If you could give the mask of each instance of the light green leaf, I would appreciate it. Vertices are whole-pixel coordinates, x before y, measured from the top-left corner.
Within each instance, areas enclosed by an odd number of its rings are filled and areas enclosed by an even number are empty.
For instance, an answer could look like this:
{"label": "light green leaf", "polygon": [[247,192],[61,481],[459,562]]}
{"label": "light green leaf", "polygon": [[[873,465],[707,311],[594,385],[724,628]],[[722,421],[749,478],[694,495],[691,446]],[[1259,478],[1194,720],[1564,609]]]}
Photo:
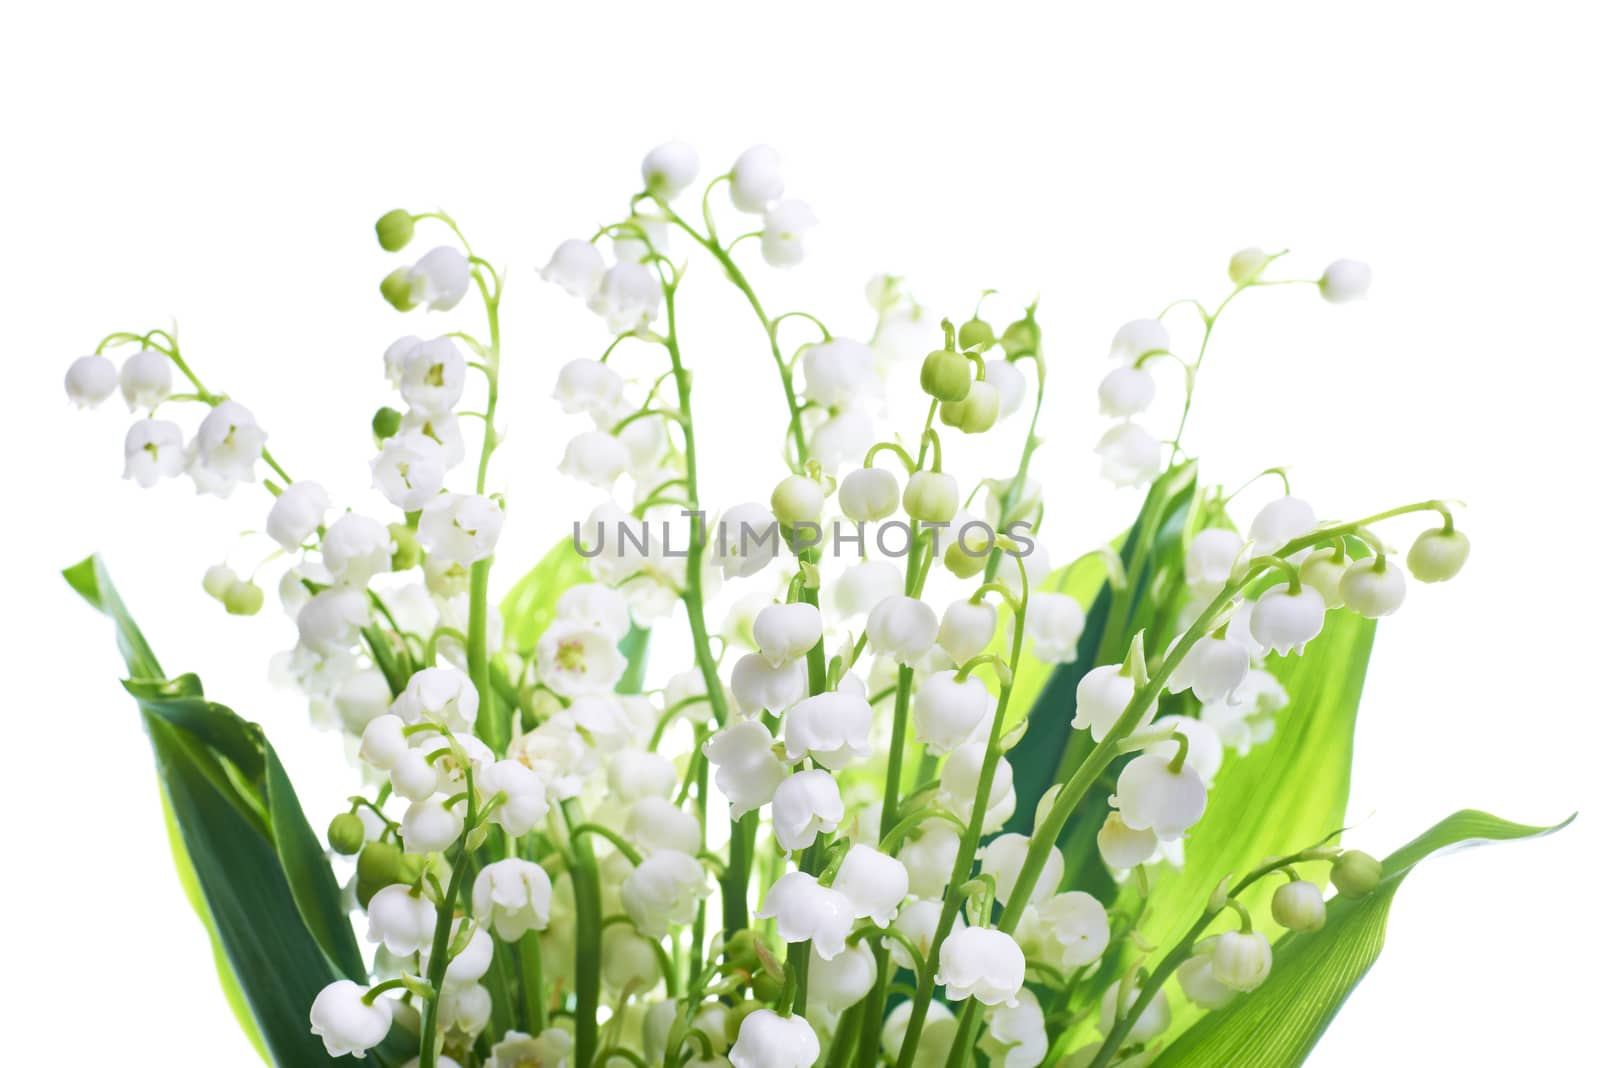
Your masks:
{"label": "light green leaf", "polygon": [[500,603],[500,613],[504,624],[506,645],[522,656],[531,655],[538,640],[554,619],[557,601],[567,589],[592,580],[587,565],[568,538],[563,538],[525,575],[513,585]]}
{"label": "light green leaf", "polygon": [[1329,905],[1326,927],[1312,934],[1287,934],[1275,944],[1273,970],[1265,985],[1201,1019],[1158,1057],[1154,1068],[1290,1068],[1302,1064],[1347,998],[1378,957],[1383,944],[1389,910],[1398,887],[1416,863],[1436,853],[1494,841],[1528,838],[1561,829],[1569,820],[1550,828],[1513,824],[1481,811],[1465,810],[1453,814],[1384,860],[1383,880],[1375,891],[1359,899],[1336,897]]}

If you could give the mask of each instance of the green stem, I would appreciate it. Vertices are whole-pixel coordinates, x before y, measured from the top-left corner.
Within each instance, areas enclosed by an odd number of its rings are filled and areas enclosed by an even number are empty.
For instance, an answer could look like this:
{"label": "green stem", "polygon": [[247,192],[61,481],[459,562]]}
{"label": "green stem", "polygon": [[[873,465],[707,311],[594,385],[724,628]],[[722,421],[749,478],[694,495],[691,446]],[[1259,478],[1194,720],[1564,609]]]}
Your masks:
{"label": "green stem", "polygon": [[600,999],[600,968],[602,948],[602,907],[599,874],[592,848],[585,837],[573,832],[584,823],[581,807],[575,799],[562,802],[563,817],[568,829],[573,864],[571,871],[576,916],[575,947],[575,990],[577,1002],[575,1016],[575,1068],[589,1068],[594,1059],[598,1040],[598,1011]]}
{"label": "green stem", "polygon": [[[470,568],[469,609],[467,640],[468,674],[479,696],[478,729],[487,744],[497,753],[502,753],[509,740],[509,723],[504,730],[495,709],[495,692],[491,678],[488,651],[488,591],[492,558],[476,561]],[[489,345],[485,354],[487,394],[484,416],[484,429],[475,482],[476,492],[481,496],[486,488],[489,463],[498,443],[494,423],[497,406],[501,340],[499,317],[500,294],[498,280],[492,295],[482,272],[475,269],[473,276],[483,298],[488,323]]]}
{"label": "green stem", "polygon": [[462,892],[467,867],[467,839],[475,825],[477,815],[471,768],[469,763],[464,770],[468,810],[461,834],[456,844],[448,888],[437,905],[435,928],[430,950],[429,966],[426,978],[435,995],[423,1003],[418,1068],[437,1068],[439,996],[449,961],[449,947],[456,900]]}
{"label": "green stem", "polygon": [[545,1029],[545,998],[542,959],[542,949],[537,932],[530,931],[523,935],[517,947],[520,966],[524,1015],[524,1023],[530,1034],[537,1035]]}

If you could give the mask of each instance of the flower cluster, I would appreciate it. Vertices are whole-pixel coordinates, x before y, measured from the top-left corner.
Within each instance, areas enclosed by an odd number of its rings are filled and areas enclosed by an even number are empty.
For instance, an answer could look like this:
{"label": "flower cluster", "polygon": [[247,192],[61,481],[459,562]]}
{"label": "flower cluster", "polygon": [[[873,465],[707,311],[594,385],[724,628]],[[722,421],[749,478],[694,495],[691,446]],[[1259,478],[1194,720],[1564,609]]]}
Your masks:
{"label": "flower cluster", "polygon": [[[1286,488],[1240,534],[1210,494],[1187,536],[1164,622],[1135,631],[1125,561],[1146,549],[1097,550],[1055,569],[1039,537],[1044,492],[1033,471],[1046,375],[1042,327],[1031,304],[998,330],[978,312],[924,344],[916,375],[926,419],[905,436],[883,426],[887,375],[924,316],[898,279],[878,277],[866,289],[874,326],[850,338],[804,312],[770,315],[755,294],[742,241],[776,269],[799,265],[816,215],[786,193],[777,153],[756,145],[704,186],[697,219],[679,209],[701,168],[694,149],[669,142],[644,157],[641,186],[618,221],[558,245],[541,274],[599,318],[604,344],[552,368],[556,404],[583,423],[550,468],[592,489],[596,502],[538,579],[539,609],[490,607],[490,573],[507,509],[487,488],[498,443],[501,277],[443,213],[388,212],[376,226],[384,250],[406,250],[423,224],[443,226],[452,239],[384,277],[379,291],[398,312],[450,313],[477,291],[488,330],[402,337],[384,350],[381,369],[400,400],[372,416],[371,480],[390,510],[342,511],[319,483],[289,478],[247,408],[200,385],[170,333],[115,334],[67,371],[68,397],[92,406],[119,389],[140,418],[128,435],[126,476],[145,486],[186,471],[202,492],[222,495],[270,467],[264,529],[298,639],[277,668],[308,697],[316,721],[343,731],[366,784],[327,832],[373,952],[371,982],[334,981],[306,1008],[330,1055],[359,1055],[401,1035],[422,1067],[662,1064],[678,1068],[799,1068],[815,1064],[962,1065],[975,1051],[1004,1066],[1142,1064],[1171,1020],[1167,977],[1199,1008],[1217,1008],[1269,978],[1273,949],[1238,896],[1248,884],[1281,873],[1270,914],[1283,929],[1311,934],[1324,924],[1324,890],[1301,872],[1321,863],[1342,895],[1368,893],[1382,875],[1371,857],[1319,843],[1261,866],[1196,909],[1237,915],[1236,929],[1184,941],[1155,967],[1139,956],[1138,912],[1074,883],[1059,843],[1068,819],[1088,820],[1109,885],[1138,889],[1162,866],[1177,867],[1229,752],[1249,753],[1293,703],[1271,667],[1316,640],[1330,610],[1377,618],[1401,607],[1407,582],[1453,578],[1469,552],[1445,502],[1422,501],[1352,522],[1324,520]],[[785,414],[769,492],[752,500],[703,500],[689,337],[678,330],[685,269],[672,244],[712,260],[746,302],[770,356]],[[1232,294],[1202,317],[1205,335],[1192,361],[1174,355],[1164,313],[1118,329],[1099,407],[1116,421],[1097,446],[1107,478],[1119,485],[1157,484],[1187,467],[1176,435],[1166,444],[1134,421],[1153,401],[1157,358],[1182,364],[1188,404],[1218,314],[1280,258],[1251,248],[1232,258]],[[1084,757],[1031,811],[1021,811],[1011,754],[1037,716],[1068,717]],[[984,478],[958,478],[961,441],[1018,430],[1015,468]],[[260,609],[261,589],[222,563],[205,572],[204,588],[236,614]],[[1441,516],[1399,563],[1372,526],[1417,511]],[[1024,676],[1076,678],[1070,712],[1014,700]],[[1335,304],[1365,292],[1367,268],[1341,259],[1314,284]],[[1105,624],[1089,639],[1084,567],[1102,567]],[[844,558],[802,535],[826,522],[855,532]],[[155,412],[185,401],[207,409],[191,438]],[[645,639],[681,621],[691,638],[680,661]],[[889,1008],[896,968],[910,972],[909,996]],[[1077,1020],[1098,1022],[1100,1036],[1078,1044]],[[103,351],[136,344],[118,370]],[[469,450],[464,416],[483,424]],[[749,227],[725,240],[718,221]]]}

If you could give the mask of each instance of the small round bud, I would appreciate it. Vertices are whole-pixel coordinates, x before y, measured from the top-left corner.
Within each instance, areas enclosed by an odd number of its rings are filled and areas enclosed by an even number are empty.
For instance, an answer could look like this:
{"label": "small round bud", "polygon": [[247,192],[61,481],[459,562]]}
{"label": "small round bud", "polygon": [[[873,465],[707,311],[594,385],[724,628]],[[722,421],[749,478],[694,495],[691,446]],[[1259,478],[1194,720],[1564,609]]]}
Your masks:
{"label": "small round bud", "polygon": [[201,585],[207,594],[218,601],[223,601],[231,587],[240,581],[233,569],[225,564],[218,564],[208,568],[204,574]]}
{"label": "small round bud", "polygon": [[1370,266],[1364,262],[1348,259],[1338,259],[1329,264],[1318,283],[1319,289],[1324,299],[1335,304],[1348,303],[1365,298],[1373,276]]}
{"label": "small round bud", "polygon": [[1317,590],[1323,597],[1327,610],[1343,607],[1344,601],[1340,589],[1340,585],[1348,569],[1350,561],[1347,556],[1341,559],[1334,548],[1323,548],[1308,555],[1300,565],[1300,578],[1304,584]]}
{"label": "small round bud", "polygon": [[1359,560],[1350,565],[1340,582],[1340,594],[1347,606],[1359,614],[1368,618],[1378,618],[1390,615],[1397,611],[1403,602],[1406,592],[1404,570],[1396,566],[1391,566],[1386,557],[1380,556]]}
{"label": "small round bud", "polygon": [[360,853],[365,842],[365,828],[361,820],[355,813],[347,812],[335,816],[329,824],[327,836],[330,847],[336,852],[346,857]]}
{"label": "small round bud", "polygon": [[994,345],[995,339],[992,326],[980,318],[975,317],[962,324],[958,332],[958,343],[963,350],[983,351]]}
{"label": "small round bud", "polygon": [[972,384],[971,363],[960,354],[946,350],[934,350],[926,356],[920,372],[921,389],[930,396],[943,402],[957,402],[965,398]]}
{"label": "small round bud", "polygon": [[415,531],[408,524],[396,522],[388,525],[387,529],[396,547],[391,558],[391,571],[398,572],[408,570],[420,563],[422,555],[420,544]]}
{"label": "small round bud", "polygon": [[892,472],[881,468],[863,468],[852,472],[845,477],[839,487],[839,505],[846,517],[856,522],[875,522],[892,516],[899,506],[900,489]]}
{"label": "small round bud", "polygon": [[1237,287],[1256,281],[1269,262],[1267,254],[1259,247],[1248,247],[1237,252],[1231,257],[1228,266],[1228,277]]}
{"label": "small round bud", "polygon": [[763,969],[755,973],[752,982],[752,992],[757,1002],[775,1003],[781,995],[783,983]]}
{"label": "small round bud", "polygon": [[1031,319],[1025,318],[1013,322],[1006,327],[1000,339],[1001,346],[1008,355],[1037,352],[1040,341],[1040,333],[1037,323]]}
{"label": "small round bud", "polygon": [[1349,850],[1340,854],[1333,864],[1330,879],[1341,895],[1353,898],[1362,897],[1376,888],[1382,877],[1382,863],[1367,853],[1357,850]]}
{"label": "small round bud", "polygon": [[1275,920],[1287,929],[1298,932],[1313,932],[1323,928],[1326,918],[1326,909],[1321,889],[1314,884],[1303,880],[1297,880],[1283,884],[1275,891],[1271,904],[1271,913]]}
{"label": "small round bud", "polygon": [[415,226],[413,216],[402,209],[395,209],[386,213],[378,219],[375,228],[380,246],[386,251],[395,252],[405,247],[413,238]]}
{"label": "small round bud", "polygon": [[239,616],[252,616],[259,612],[264,602],[264,594],[261,588],[251,581],[239,581],[230,586],[222,598],[222,603],[229,614]]}
{"label": "small round bud", "polygon": [[909,478],[903,494],[903,506],[908,516],[921,522],[936,523],[948,523],[955,515],[960,505],[958,484],[953,476],[941,472],[918,471]]}
{"label": "small round bud", "polygon": [[407,312],[416,307],[417,303],[413,295],[412,281],[409,268],[398,268],[385,277],[380,284],[380,291],[385,300],[398,311]]}
{"label": "small round bud", "polygon": [[372,417],[371,426],[375,439],[379,442],[385,441],[397,434],[402,424],[403,417],[401,413],[393,408],[385,406],[377,410]]}
{"label": "small round bud", "polygon": [[1459,531],[1434,528],[1419,535],[1407,555],[1406,562],[1413,576],[1421,583],[1434,583],[1452,579],[1460,572],[1468,558],[1470,547],[1469,539]]}
{"label": "small round bud", "polygon": [[967,434],[976,434],[985,432],[993,427],[999,416],[1000,402],[999,392],[988,381],[974,381],[965,398],[957,402],[943,402],[940,407],[940,419],[944,424],[958,429]]}
{"label": "small round bud", "polygon": [[944,550],[943,560],[946,568],[957,577],[964,579],[973,577],[982,572],[987,565],[988,553],[974,553],[960,544],[959,540],[954,540]]}
{"label": "small round bud", "polygon": [[791,475],[780,482],[774,490],[771,497],[772,510],[781,525],[791,527],[804,522],[814,523],[819,520],[823,509],[825,496],[823,489],[815,480],[804,475]]}
{"label": "small round bud", "polygon": [[357,862],[357,874],[360,881],[371,886],[375,890],[400,880],[403,856],[399,847],[391,842],[375,841],[366,844],[361,850]]}

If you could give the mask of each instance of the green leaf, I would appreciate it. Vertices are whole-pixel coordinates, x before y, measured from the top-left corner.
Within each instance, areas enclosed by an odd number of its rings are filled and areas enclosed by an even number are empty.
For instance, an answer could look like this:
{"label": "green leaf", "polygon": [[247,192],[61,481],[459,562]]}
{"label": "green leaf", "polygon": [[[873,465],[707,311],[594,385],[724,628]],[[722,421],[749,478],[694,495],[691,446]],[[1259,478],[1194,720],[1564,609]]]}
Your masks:
{"label": "green leaf", "polygon": [[562,538],[530,571],[514,584],[502,600],[500,606],[507,646],[523,656],[531,655],[539,638],[554,620],[557,600],[567,589],[592,580],[586,562],[577,552],[570,538]]}
{"label": "green leaf", "polygon": [[1326,927],[1312,934],[1287,934],[1275,944],[1273,971],[1264,986],[1203,1017],[1157,1058],[1155,1068],[1290,1068],[1302,1064],[1356,985],[1376,961],[1383,944],[1389,910],[1398,888],[1414,865],[1435,853],[1489,842],[1534,837],[1563,828],[1572,818],[1551,828],[1513,824],[1481,811],[1465,810],[1453,814],[1384,860],[1382,883],[1371,893],[1359,899],[1336,897],[1329,905]]}

